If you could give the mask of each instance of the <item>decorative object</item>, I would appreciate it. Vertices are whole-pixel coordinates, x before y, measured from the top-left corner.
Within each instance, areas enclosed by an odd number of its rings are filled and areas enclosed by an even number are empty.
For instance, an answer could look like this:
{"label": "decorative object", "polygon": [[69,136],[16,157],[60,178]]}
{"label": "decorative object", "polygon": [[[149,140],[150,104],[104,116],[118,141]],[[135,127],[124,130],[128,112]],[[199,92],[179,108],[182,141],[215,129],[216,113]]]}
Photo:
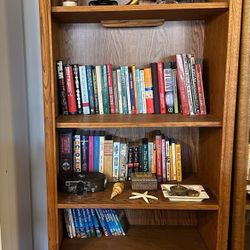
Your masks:
{"label": "decorative object", "polygon": [[202,185],[193,185],[167,184],[162,184],[161,186],[164,197],[169,199],[171,201],[191,201],[200,202],[205,199],[209,199],[209,197]]}
{"label": "decorative object", "polygon": [[158,198],[154,196],[150,195],[148,195],[148,191],[147,191],[143,193],[132,192],[132,195],[134,196],[130,196],[129,199],[141,199],[141,198],[147,203],[149,203],[149,200],[148,199],[158,200]]}
{"label": "decorative object", "polygon": [[76,0],[65,0],[67,1],[63,1],[62,4],[62,5],[66,7],[67,6],[77,6],[78,5],[78,1]]}
{"label": "decorative object", "polygon": [[157,180],[156,175],[148,172],[135,172],[137,173],[132,173],[131,177],[132,183],[132,190],[157,190],[158,182],[157,184]]}
{"label": "decorative object", "polygon": [[112,199],[116,196],[122,193],[124,189],[124,182],[116,182],[113,186],[113,187],[110,199]]}
{"label": "decorative object", "polygon": [[89,4],[90,6],[105,5],[118,5],[118,2],[113,0],[93,0],[95,1],[90,1]]}
{"label": "decorative object", "polygon": [[129,1],[126,5],[138,5],[140,1],[141,0],[133,0]]}

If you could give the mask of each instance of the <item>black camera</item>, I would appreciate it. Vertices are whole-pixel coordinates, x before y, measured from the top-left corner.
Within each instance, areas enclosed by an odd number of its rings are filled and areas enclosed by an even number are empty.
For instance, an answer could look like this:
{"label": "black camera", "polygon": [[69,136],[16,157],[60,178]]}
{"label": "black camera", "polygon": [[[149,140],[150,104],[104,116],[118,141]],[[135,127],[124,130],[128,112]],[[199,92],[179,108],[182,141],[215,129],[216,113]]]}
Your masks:
{"label": "black camera", "polygon": [[62,172],[58,174],[58,187],[60,191],[72,194],[77,194],[81,195],[88,192],[96,192],[103,191],[106,186],[107,180],[104,174],[98,172],[84,173]]}

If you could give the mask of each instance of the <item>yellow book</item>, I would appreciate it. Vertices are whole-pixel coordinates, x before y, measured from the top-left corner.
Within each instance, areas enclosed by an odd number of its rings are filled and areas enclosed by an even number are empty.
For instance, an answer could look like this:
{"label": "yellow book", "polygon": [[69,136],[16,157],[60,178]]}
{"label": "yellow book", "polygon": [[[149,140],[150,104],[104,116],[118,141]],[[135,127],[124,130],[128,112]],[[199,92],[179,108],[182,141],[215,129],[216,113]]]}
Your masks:
{"label": "yellow book", "polygon": [[174,179],[173,163],[173,158],[172,149],[172,145],[170,145],[169,148],[170,163],[170,181],[173,181]]}
{"label": "yellow book", "polygon": [[180,144],[176,144],[175,146],[176,160],[176,167],[177,177],[177,181],[180,182],[182,181],[182,171],[181,156],[181,146]]}

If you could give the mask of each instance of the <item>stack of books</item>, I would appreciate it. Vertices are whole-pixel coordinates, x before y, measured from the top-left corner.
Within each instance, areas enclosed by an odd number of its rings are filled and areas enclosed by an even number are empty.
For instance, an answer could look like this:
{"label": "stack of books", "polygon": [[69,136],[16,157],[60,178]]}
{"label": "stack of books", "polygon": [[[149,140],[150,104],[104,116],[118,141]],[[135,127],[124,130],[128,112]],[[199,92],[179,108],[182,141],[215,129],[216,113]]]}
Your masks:
{"label": "stack of books", "polygon": [[118,212],[112,209],[64,209],[64,214],[66,229],[69,238],[86,238],[107,236],[125,236],[128,224],[124,210],[118,210]]}
{"label": "stack of books", "polygon": [[57,74],[59,103],[61,114],[65,115],[72,114],[151,114],[173,114],[181,113],[184,115],[206,115],[206,107],[204,95],[201,64],[196,61],[193,55],[189,54],[177,54],[170,62],[162,63],[164,62],[151,63],[149,67],[142,69],[136,68],[135,65],[129,66],[123,65],[117,68],[113,68],[111,64],[107,64],[99,66],[88,65],[68,64],[63,65],[61,60],[57,61]]}
{"label": "stack of books", "polygon": [[110,135],[106,135],[102,132],[94,131],[89,132],[77,129],[78,130],[68,129],[61,129],[59,132],[59,149],[60,147],[59,157],[60,171],[87,172],[100,172],[105,174],[109,181],[126,180],[130,180],[131,173],[136,172],[148,172],[155,173],[159,182],[174,181],[182,181],[181,145],[173,138],[163,135],[159,130],[148,133],[147,137],[132,142],[125,138],[121,138]]}

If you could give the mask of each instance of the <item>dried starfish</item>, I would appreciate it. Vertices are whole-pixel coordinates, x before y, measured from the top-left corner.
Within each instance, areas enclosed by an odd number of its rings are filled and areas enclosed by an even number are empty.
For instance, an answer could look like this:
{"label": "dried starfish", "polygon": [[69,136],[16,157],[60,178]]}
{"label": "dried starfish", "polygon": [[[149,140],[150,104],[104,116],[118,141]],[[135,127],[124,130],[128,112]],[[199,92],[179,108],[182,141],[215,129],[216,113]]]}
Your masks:
{"label": "dried starfish", "polygon": [[130,196],[129,199],[141,199],[139,198],[145,199],[143,200],[147,203],[149,203],[149,200],[148,199],[158,200],[158,198],[154,196],[150,195],[148,195],[148,191],[147,191],[143,193],[132,192],[132,195],[134,196]]}

